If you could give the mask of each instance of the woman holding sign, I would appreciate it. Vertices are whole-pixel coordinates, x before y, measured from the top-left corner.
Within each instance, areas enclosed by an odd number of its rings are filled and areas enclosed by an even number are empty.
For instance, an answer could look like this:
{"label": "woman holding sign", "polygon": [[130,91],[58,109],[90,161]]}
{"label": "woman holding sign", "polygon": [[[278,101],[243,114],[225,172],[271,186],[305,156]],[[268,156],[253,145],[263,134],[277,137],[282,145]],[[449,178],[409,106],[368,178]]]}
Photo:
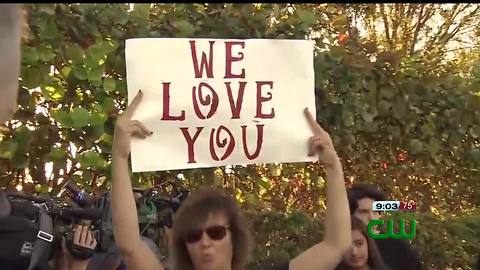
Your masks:
{"label": "woman holding sign", "polygon": [[[250,237],[241,211],[233,199],[219,191],[205,190],[190,195],[179,209],[174,220],[171,240],[172,266],[173,270],[240,270],[246,265],[251,247]],[[116,244],[124,257],[129,270],[161,270],[165,268],[140,238],[137,212],[128,169],[128,158],[130,150],[130,136],[145,139],[153,133],[139,121],[130,119],[140,103],[143,95],[140,91],[130,105],[118,119],[116,125],[112,155],[112,212],[114,233]],[[328,207],[326,212],[324,240],[304,252],[283,266],[275,269],[305,270],[334,269],[341,261],[343,256],[351,246],[351,228],[349,208],[343,175],[342,167],[330,137],[311,116],[306,108],[305,115],[314,135],[308,140],[309,155],[319,154],[319,159],[325,167],[328,179],[327,190]]]}

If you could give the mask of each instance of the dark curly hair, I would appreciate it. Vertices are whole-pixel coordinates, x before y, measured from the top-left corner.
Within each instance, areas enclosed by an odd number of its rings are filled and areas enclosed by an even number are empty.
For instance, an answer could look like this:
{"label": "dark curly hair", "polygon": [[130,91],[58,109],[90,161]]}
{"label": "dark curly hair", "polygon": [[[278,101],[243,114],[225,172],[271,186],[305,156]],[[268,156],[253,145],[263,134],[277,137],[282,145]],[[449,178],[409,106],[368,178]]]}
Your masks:
{"label": "dark curly hair", "polygon": [[360,183],[352,186],[347,192],[349,202],[350,212],[352,215],[358,208],[358,201],[364,198],[368,198],[372,199],[376,201],[384,201],[387,199],[387,195],[372,184],[364,183]]}
{"label": "dark curly hair", "polygon": [[172,261],[174,270],[189,270],[194,269],[193,264],[187,249],[184,237],[190,230],[200,227],[205,223],[210,213],[219,211],[225,214],[229,222],[232,239],[233,250],[232,267],[233,270],[239,270],[243,268],[249,259],[251,248],[251,236],[244,215],[234,199],[224,193],[223,190],[208,188],[192,193],[182,204],[175,216],[172,231]]}

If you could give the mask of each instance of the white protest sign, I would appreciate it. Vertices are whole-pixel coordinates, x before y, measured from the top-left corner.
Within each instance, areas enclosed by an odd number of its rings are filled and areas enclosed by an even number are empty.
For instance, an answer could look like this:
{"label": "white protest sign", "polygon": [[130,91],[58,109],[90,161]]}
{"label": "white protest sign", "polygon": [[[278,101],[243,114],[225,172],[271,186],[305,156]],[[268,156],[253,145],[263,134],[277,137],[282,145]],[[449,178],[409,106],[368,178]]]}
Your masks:
{"label": "white protest sign", "polygon": [[312,134],[302,111],[307,107],[315,115],[313,55],[313,41],[303,40],[274,40],[256,39],[242,40],[165,38],[143,38],[126,40],[126,59],[128,98],[130,103],[140,88],[144,94],[142,101],[134,114],[133,118],[142,122],[154,133],[146,139],[133,139],[131,145],[133,172],[154,171],[263,163],[300,162],[316,160],[307,156],[307,140]]}

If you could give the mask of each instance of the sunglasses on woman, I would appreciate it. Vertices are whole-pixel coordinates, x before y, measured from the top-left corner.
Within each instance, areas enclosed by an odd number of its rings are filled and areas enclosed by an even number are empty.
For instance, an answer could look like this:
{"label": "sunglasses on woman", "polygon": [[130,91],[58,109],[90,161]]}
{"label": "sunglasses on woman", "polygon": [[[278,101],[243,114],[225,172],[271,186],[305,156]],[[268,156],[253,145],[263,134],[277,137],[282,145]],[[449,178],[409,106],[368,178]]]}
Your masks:
{"label": "sunglasses on woman", "polygon": [[208,236],[211,240],[213,240],[218,241],[223,239],[226,235],[227,231],[230,227],[228,225],[222,226],[224,225],[215,225],[217,226],[212,226],[207,228],[203,230],[199,229],[197,230],[193,230],[186,234],[185,238],[184,238],[186,242],[190,243],[194,243],[200,241],[202,238],[204,231]]}

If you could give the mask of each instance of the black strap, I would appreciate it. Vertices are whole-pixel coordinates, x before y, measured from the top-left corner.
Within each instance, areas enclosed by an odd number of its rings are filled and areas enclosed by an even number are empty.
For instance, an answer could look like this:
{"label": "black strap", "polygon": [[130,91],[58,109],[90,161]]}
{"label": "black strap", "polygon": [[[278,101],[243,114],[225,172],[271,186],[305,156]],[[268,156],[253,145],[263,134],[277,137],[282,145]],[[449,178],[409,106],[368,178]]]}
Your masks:
{"label": "black strap", "polygon": [[36,238],[33,250],[31,255],[30,264],[27,270],[34,270],[36,266],[43,265],[48,265],[48,262],[52,245],[53,245],[53,230],[52,219],[48,212],[48,207],[44,204],[39,205],[39,231]]}

